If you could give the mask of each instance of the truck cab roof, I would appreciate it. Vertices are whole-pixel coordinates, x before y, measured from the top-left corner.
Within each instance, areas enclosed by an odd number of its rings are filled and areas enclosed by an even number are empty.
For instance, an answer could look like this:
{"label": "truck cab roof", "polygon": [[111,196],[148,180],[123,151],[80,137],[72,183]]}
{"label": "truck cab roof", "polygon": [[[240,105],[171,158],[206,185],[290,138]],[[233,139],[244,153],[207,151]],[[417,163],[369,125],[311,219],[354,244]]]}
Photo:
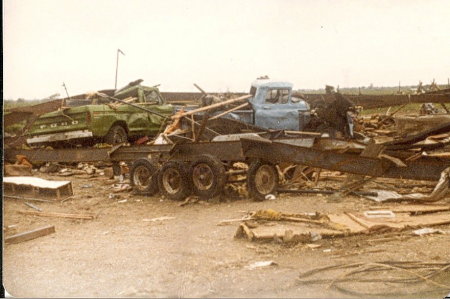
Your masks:
{"label": "truck cab roof", "polygon": [[285,81],[279,81],[267,79],[259,79],[252,82],[251,86],[257,88],[287,88],[291,89],[293,88],[293,84],[289,82]]}

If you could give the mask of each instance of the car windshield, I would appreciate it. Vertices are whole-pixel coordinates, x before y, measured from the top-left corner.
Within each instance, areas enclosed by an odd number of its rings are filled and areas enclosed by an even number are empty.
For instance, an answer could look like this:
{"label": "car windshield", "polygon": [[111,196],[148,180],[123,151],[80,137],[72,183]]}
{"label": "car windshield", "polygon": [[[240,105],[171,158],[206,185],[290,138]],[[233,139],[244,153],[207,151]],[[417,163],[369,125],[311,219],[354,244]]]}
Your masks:
{"label": "car windshield", "polygon": [[284,104],[288,103],[289,99],[289,89],[269,89],[266,95],[265,102],[267,104]]}

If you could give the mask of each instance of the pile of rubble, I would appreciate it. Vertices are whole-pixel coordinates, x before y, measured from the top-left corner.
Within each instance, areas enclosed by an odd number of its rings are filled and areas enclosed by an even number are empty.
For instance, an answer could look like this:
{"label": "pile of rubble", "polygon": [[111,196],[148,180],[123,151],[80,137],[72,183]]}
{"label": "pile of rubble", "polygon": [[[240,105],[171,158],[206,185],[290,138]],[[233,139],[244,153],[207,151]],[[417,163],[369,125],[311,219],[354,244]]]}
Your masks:
{"label": "pile of rubble", "polygon": [[395,126],[395,122],[392,116],[376,114],[370,116],[364,117],[359,117],[355,118],[355,131],[359,132],[368,137],[371,138],[382,136],[389,137],[393,137],[396,133]]}

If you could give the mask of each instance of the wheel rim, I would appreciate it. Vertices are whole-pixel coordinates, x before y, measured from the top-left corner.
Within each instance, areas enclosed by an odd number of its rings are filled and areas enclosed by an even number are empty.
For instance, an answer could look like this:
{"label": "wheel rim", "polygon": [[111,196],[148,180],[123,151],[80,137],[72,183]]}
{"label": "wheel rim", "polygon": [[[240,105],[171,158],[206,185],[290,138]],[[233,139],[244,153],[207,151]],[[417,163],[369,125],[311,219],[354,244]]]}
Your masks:
{"label": "wheel rim", "polygon": [[198,190],[208,190],[213,186],[214,180],[214,174],[211,168],[208,164],[204,163],[200,163],[196,165],[195,164],[193,171],[192,177],[193,181],[193,183]]}
{"label": "wheel rim", "polygon": [[273,173],[273,168],[269,165],[261,165],[263,166],[259,167],[255,175],[255,186],[258,192],[262,194],[268,194],[273,191],[276,185],[276,176],[274,172]]}
{"label": "wheel rim", "polygon": [[169,168],[163,173],[162,182],[165,190],[170,194],[174,194],[180,191],[182,187],[181,188],[182,183],[182,179],[181,175],[179,171],[173,168]]}
{"label": "wheel rim", "polygon": [[116,131],[113,138],[115,144],[120,143],[121,143],[125,142],[124,137],[124,136],[121,131]]}
{"label": "wheel rim", "polygon": [[150,170],[147,167],[143,166],[137,166],[134,172],[133,178],[133,182],[135,187],[140,190],[144,190],[151,184],[152,174]]}

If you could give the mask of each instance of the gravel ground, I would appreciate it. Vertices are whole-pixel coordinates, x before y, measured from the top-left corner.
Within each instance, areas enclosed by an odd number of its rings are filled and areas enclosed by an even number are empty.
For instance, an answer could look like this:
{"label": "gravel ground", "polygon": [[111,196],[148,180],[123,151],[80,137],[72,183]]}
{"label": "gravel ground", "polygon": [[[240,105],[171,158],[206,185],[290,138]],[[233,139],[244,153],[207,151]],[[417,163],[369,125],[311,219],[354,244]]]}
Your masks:
{"label": "gravel ground", "polygon": [[[41,217],[18,214],[18,210],[32,210],[19,200],[3,199],[4,226],[16,225],[15,229],[5,231],[5,236],[50,224],[55,226],[56,233],[18,244],[6,245],[3,251],[3,285],[12,296],[23,297],[259,297],[343,298],[352,296],[325,285],[300,285],[297,280],[299,274],[316,268],[345,263],[387,261],[411,261],[448,262],[450,258],[450,234],[437,234],[413,238],[408,231],[387,241],[372,241],[377,238],[390,237],[389,233],[378,235],[365,235],[316,241],[319,247],[311,248],[303,244],[289,245],[274,243],[254,243],[234,237],[239,222],[223,225],[217,225],[221,220],[240,218],[250,211],[269,208],[288,213],[314,212],[331,213],[363,209],[373,206],[373,202],[355,197],[342,198],[338,201],[331,201],[324,196],[293,196],[281,195],[274,201],[255,202],[248,199],[233,200],[224,197],[221,201],[201,202],[181,206],[176,202],[157,197],[148,197],[133,195],[129,192],[119,193],[120,198],[109,199],[113,182],[103,177],[84,178],[68,177],[72,182],[75,195],[73,199],[60,203],[33,203],[47,212],[93,213],[98,216],[93,220],[79,220]],[[415,297],[408,294],[411,284],[391,286],[398,289],[398,296]],[[277,265],[253,269],[247,266],[259,261],[274,261]],[[376,282],[365,285],[365,291],[376,291],[381,287],[386,287],[385,283]],[[436,290],[425,297],[442,298],[450,291]],[[40,177],[56,180],[68,179],[40,174]],[[155,217],[174,217],[159,221],[144,221]],[[450,225],[439,227],[449,232]],[[425,284],[428,289],[433,289],[433,285]]]}

